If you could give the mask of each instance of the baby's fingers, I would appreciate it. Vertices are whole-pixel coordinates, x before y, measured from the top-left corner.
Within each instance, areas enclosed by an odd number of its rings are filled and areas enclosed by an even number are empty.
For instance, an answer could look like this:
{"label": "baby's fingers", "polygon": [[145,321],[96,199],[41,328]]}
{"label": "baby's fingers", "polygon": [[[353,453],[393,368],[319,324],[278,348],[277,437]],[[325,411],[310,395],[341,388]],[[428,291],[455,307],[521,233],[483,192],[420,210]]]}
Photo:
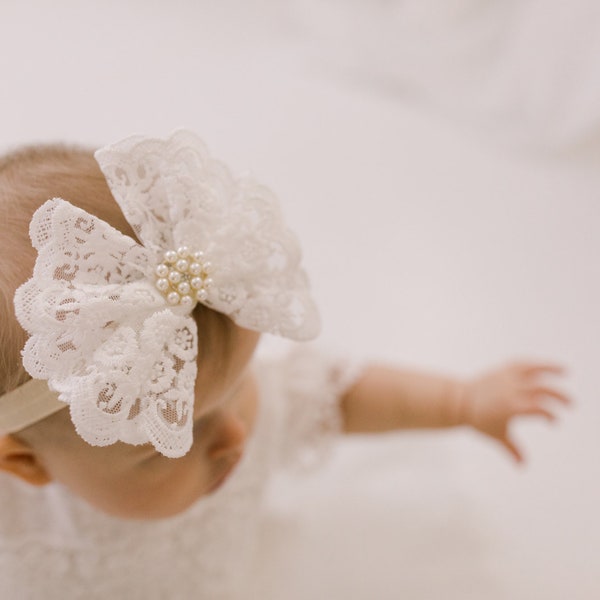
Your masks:
{"label": "baby's fingers", "polygon": [[524,459],[522,454],[514,442],[507,436],[497,439],[505,448],[509,452],[513,458],[517,463],[523,463]]}
{"label": "baby's fingers", "polygon": [[551,387],[539,385],[533,387],[528,390],[528,393],[538,398],[543,397],[547,397],[552,398],[560,402],[565,405],[571,404],[571,399],[567,395],[562,392]]}
{"label": "baby's fingers", "polygon": [[514,365],[520,374],[527,376],[539,376],[545,373],[550,374],[563,374],[565,371],[564,367],[556,364],[546,363],[528,363],[524,362],[522,363],[518,363]]}
{"label": "baby's fingers", "polygon": [[542,407],[535,405],[521,407],[518,411],[520,415],[527,415],[542,416],[552,423],[556,419],[555,415],[548,410]]}

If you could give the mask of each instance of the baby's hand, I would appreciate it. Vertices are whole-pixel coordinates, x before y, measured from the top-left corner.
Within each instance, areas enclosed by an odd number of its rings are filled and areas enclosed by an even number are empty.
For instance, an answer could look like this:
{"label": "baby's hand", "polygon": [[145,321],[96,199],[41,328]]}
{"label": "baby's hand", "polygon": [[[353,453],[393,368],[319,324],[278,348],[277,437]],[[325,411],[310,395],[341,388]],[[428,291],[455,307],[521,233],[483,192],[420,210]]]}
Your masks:
{"label": "baby's hand", "polygon": [[548,404],[548,400],[556,400],[566,405],[570,403],[570,398],[552,386],[542,383],[541,378],[546,373],[559,374],[564,370],[559,366],[530,363],[516,363],[491,372],[465,384],[465,421],[470,425],[500,442],[511,454],[517,462],[523,462],[523,457],[519,449],[511,439],[508,431],[511,418],[522,415],[537,415],[553,421],[555,416]]}

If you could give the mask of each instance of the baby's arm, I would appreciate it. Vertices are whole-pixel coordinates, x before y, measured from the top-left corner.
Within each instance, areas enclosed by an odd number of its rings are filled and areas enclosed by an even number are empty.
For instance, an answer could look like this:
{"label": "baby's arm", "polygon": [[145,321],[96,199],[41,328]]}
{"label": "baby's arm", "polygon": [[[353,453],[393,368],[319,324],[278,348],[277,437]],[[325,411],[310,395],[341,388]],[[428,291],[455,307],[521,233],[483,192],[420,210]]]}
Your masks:
{"label": "baby's arm", "polygon": [[469,425],[500,442],[518,462],[522,461],[522,454],[510,437],[508,429],[512,418],[521,415],[538,415],[553,421],[554,415],[547,405],[549,398],[565,404],[569,403],[568,397],[552,386],[542,383],[542,375],[549,373],[559,374],[563,370],[557,366],[532,363],[516,363],[493,371],[472,380],[464,381],[406,370],[375,366],[367,368],[362,377],[342,396],[342,411],[345,431],[349,433],[386,431],[413,428],[436,428]]}

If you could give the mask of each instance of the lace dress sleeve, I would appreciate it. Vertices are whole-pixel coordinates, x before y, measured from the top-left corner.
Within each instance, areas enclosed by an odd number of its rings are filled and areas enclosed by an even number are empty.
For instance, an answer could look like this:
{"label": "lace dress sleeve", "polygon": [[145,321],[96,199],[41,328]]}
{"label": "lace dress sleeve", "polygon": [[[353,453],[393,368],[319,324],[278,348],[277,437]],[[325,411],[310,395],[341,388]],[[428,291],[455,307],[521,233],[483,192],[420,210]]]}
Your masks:
{"label": "lace dress sleeve", "polygon": [[356,381],[362,371],[362,365],[350,360],[329,357],[316,351],[312,346],[300,348],[289,355],[279,367],[280,396],[276,401],[282,402],[282,432],[278,454],[278,462],[280,466],[298,468],[302,470],[318,466],[327,456],[331,448],[333,440],[342,432],[342,417],[340,409],[340,400],[345,391]]}

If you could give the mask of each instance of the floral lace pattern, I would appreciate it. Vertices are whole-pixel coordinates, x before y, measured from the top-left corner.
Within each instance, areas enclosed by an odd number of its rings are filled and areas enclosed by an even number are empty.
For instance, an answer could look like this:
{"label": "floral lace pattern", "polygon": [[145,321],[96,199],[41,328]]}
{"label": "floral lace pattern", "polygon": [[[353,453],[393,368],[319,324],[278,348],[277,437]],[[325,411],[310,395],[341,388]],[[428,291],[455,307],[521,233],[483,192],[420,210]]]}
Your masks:
{"label": "floral lace pattern", "polygon": [[319,330],[318,313],[309,293],[306,273],[300,268],[301,250],[295,235],[285,226],[277,199],[272,192],[249,177],[234,177],[224,164],[212,158],[201,141],[188,131],[178,131],[167,141],[134,137],[96,152],[96,157],[114,196],[128,221],[145,247],[155,254],[155,264],[166,250],[184,246],[202,251],[214,267],[213,285],[204,304],[228,315],[241,326],[301,340],[314,338]]}
{"label": "floral lace pattern", "polygon": [[315,468],[321,465],[340,429],[339,397],[359,374],[352,364],[315,354],[310,346],[300,348],[287,357],[256,366],[261,401],[256,425],[239,466],[224,486],[183,513],[169,519],[153,521],[128,521],[104,515],[76,498],[58,484],[34,488],[6,475],[0,475],[0,597],[24,600],[82,598],[89,600],[115,598],[154,600],[180,598],[208,598],[212,600],[240,600],[250,598],[247,588],[254,560],[260,551],[263,497],[270,475],[277,469]]}
{"label": "floral lace pattern", "polygon": [[32,278],[19,289],[15,297],[16,316],[30,335],[23,353],[24,366],[33,377],[46,379],[62,400],[70,404],[71,416],[79,434],[92,445],[109,445],[119,440],[134,444],[150,442],[164,455],[174,457],[185,455],[192,442],[192,418],[198,337],[196,324],[190,313],[194,305],[179,303],[179,295],[171,306],[156,288],[155,270],[168,252],[185,247],[200,249],[212,266],[210,287],[202,290],[202,303],[231,317],[239,326],[296,339],[314,338],[319,328],[318,314],[309,293],[306,275],[300,266],[301,253],[295,237],[285,226],[273,193],[248,178],[234,178],[223,164],[211,158],[203,144],[194,135],[180,130],[167,140],[131,138],[95,153],[114,196],[143,245],[115,230],[103,221],[61,199],[48,200],[34,215],[30,229],[31,241],[39,253]]}

